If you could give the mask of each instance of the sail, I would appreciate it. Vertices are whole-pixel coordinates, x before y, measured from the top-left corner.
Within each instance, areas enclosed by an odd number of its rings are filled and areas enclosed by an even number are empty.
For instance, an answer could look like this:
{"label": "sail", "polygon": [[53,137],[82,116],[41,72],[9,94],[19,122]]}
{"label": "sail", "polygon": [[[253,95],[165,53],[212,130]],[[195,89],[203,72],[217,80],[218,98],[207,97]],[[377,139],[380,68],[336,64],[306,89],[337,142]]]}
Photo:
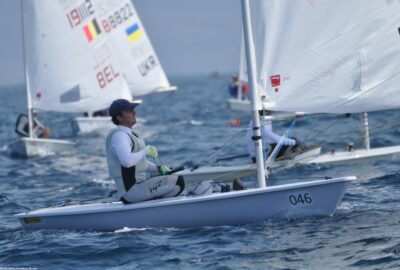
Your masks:
{"label": "sail", "polygon": [[111,1],[103,0],[98,0],[95,4],[99,7],[98,17],[105,31],[110,35],[114,51],[118,56],[121,62],[122,68],[132,94],[136,97],[158,91],[161,91],[172,88],[167,78],[156,54],[135,9],[130,0]]}
{"label": "sail", "polygon": [[101,22],[95,13],[91,1],[35,0],[24,0],[22,13],[24,24],[25,69],[28,75],[32,98],[32,107],[37,109],[70,112],[96,111],[108,107],[111,101],[117,98],[131,99],[131,95],[124,79],[122,70],[104,30],[99,27]]}
{"label": "sail", "polygon": [[257,72],[257,82],[261,90],[259,94],[264,106],[270,110],[339,113],[372,111],[396,108],[400,108],[400,92],[397,88],[400,84],[400,1],[390,0],[373,0],[369,1],[349,0],[251,0],[250,4],[256,52]]}
{"label": "sail", "polygon": [[243,33],[242,35],[240,49],[240,57],[239,62],[240,60],[239,67],[239,81],[248,82],[248,76],[246,58],[244,47]]}

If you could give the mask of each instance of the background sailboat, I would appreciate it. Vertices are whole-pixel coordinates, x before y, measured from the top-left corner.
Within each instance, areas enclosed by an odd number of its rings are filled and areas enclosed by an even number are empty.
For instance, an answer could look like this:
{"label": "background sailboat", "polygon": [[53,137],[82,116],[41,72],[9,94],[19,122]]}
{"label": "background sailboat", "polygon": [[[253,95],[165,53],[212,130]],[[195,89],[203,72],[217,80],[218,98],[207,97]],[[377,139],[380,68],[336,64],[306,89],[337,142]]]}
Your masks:
{"label": "background sailboat", "polygon": [[[114,56],[118,61],[122,71],[122,75],[128,86],[133,97],[137,98],[141,96],[156,92],[163,92],[176,90],[176,86],[171,86],[162,67],[136,10],[130,0],[122,0],[117,2],[117,5],[110,5],[108,1],[97,1],[93,2],[92,7],[93,13],[90,17],[98,21],[99,28],[107,37]],[[93,117],[94,108],[88,108],[89,113],[89,117],[76,117],[74,120],[77,133],[87,133],[100,128],[113,127],[109,116],[99,116]]]}
{"label": "background sailboat", "polygon": [[363,113],[363,129],[364,149],[357,149],[349,151],[333,151],[310,160],[309,163],[337,163],[392,158],[400,153],[400,146],[372,148],[369,143],[368,122],[365,112],[399,108],[400,103],[398,87],[400,79],[399,73],[400,69],[398,49],[399,45],[399,5],[397,1],[371,1],[361,7],[357,1],[298,1],[294,3],[287,1],[271,1],[260,6],[267,15],[260,17],[259,28],[265,29],[266,37],[255,36],[258,70],[260,77],[258,82],[262,90],[260,96],[265,108],[278,111],[306,111],[310,113]]}
{"label": "background sailboat", "polygon": [[245,59],[244,45],[243,34],[242,37],[240,48],[239,70],[238,72],[239,86],[236,97],[231,97],[228,101],[228,105],[231,110],[237,111],[241,111],[250,112],[251,110],[251,106],[249,98],[243,96],[243,88],[242,90],[243,83],[247,83],[248,79],[247,76],[246,57]]}
{"label": "background sailboat", "polygon": [[[122,97],[130,99],[131,95],[115,57],[106,35],[102,35],[95,18],[88,17],[94,11],[82,1],[81,9],[85,13],[75,13],[68,4],[50,0],[40,1],[27,0],[29,1],[21,1],[23,25],[24,56],[27,91],[27,101],[29,118],[31,124],[31,108],[46,111],[71,112],[82,112],[90,108],[98,110],[108,106],[111,100]],[[63,141],[47,140],[32,137],[23,138],[11,147],[21,151],[21,155],[30,156],[50,150],[57,152],[63,150],[67,146],[71,146],[71,142]]]}
{"label": "background sailboat", "polygon": [[[399,30],[395,26],[396,17],[390,7],[395,7],[394,1],[374,1],[369,5],[360,9],[354,14],[343,10],[358,4],[343,2],[334,3],[327,1],[322,2],[308,1],[297,1],[289,6],[285,1],[279,4],[272,1],[267,8],[269,15],[265,19],[263,26],[268,34],[261,46],[268,46],[271,50],[263,52],[257,57],[257,61],[261,61],[259,68],[270,66],[261,76],[260,86],[264,91],[265,107],[278,111],[293,111],[297,108],[310,113],[361,113],[362,130],[361,134],[362,148],[349,147],[345,151],[345,145],[340,149],[335,149],[303,162],[322,164],[335,164],[351,162],[364,162],[397,159],[400,152],[400,146],[371,147],[367,111],[371,111],[398,108],[397,101],[397,55],[393,50],[398,47]],[[322,16],[327,15],[340,19],[340,22],[326,21]],[[332,13],[326,12],[332,7]],[[387,19],[393,17],[393,22]]]}

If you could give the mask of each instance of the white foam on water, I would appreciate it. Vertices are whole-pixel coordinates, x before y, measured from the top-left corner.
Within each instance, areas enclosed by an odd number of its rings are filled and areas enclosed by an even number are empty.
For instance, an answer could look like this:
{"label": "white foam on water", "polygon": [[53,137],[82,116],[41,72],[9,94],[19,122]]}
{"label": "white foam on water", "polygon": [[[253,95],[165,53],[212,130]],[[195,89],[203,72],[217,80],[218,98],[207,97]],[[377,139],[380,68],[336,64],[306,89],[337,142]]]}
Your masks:
{"label": "white foam on water", "polygon": [[203,123],[202,121],[194,120],[190,120],[190,124],[195,126],[199,126],[204,124]]}

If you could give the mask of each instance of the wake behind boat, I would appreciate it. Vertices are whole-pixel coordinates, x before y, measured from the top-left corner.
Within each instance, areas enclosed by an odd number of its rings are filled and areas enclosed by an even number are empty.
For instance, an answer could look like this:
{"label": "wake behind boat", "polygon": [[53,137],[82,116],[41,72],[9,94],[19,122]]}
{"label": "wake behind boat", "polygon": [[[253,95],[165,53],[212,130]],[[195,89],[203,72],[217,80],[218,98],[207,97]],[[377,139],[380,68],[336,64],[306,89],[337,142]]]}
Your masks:
{"label": "wake behind boat", "polygon": [[342,199],[347,184],[356,177],[341,178],[272,186],[268,187],[199,196],[184,196],[150,201],[126,205],[120,202],[102,203],[95,203],[84,205],[75,205],[46,208],[16,215],[25,229],[78,229],[101,230],[117,230],[125,227],[134,228],[154,227],[158,228],[163,227],[186,228],[209,226],[237,225],[266,220],[270,218],[279,218],[313,216],[331,216]]}

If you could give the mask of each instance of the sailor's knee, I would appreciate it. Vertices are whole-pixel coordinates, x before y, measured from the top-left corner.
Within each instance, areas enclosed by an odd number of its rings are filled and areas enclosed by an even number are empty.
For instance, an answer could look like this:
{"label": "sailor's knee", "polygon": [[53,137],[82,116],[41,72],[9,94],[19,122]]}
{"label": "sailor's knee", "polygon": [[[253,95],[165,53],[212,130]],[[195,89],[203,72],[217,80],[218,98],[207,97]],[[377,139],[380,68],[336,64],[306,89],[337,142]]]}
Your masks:
{"label": "sailor's knee", "polygon": [[180,191],[179,194],[184,190],[185,186],[185,182],[183,176],[178,176],[178,178],[176,184],[177,185],[180,187]]}
{"label": "sailor's knee", "polygon": [[44,128],[42,132],[39,137],[42,138],[50,138],[51,134],[51,132],[49,128]]}

